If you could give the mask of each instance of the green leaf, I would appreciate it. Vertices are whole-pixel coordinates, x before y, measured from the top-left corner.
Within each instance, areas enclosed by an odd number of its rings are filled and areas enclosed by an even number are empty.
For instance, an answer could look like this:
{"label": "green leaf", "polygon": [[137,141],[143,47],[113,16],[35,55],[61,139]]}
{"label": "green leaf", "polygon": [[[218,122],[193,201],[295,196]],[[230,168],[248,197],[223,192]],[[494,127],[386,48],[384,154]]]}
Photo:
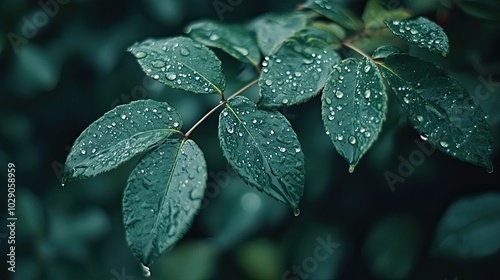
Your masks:
{"label": "green leaf", "polygon": [[259,81],[260,93],[259,107],[266,108],[274,108],[284,106],[289,106],[302,103],[318,95],[323,87],[334,65],[340,61],[340,57],[336,52],[329,48],[325,42],[312,38],[304,37],[297,35],[285,41],[274,53],[272,53],[263,63],[262,73]]}
{"label": "green leaf", "polygon": [[257,18],[250,23],[249,27],[256,35],[258,45],[262,53],[267,56],[279,45],[286,39],[298,31],[304,28],[308,22],[308,18],[306,14],[299,12],[289,13],[280,15],[270,14],[266,14]]}
{"label": "green leaf", "polygon": [[432,253],[435,255],[452,259],[470,259],[484,257],[497,253],[500,249],[500,208],[500,194],[496,193],[490,193],[462,199],[453,203],[446,211],[438,225],[434,238],[432,249]]}
{"label": "green leaf", "polygon": [[[327,22],[329,23],[317,21],[312,23],[311,27],[304,29],[306,31],[312,33],[317,33],[314,35],[312,34],[308,37],[316,37],[317,39],[321,39],[327,43],[331,48],[338,49],[340,48],[342,44],[340,40],[346,39],[346,32],[344,28],[337,24],[332,22]],[[321,33],[315,30],[323,31]]]}
{"label": "green leaf", "polygon": [[401,50],[395,46],[389,45],[385,45],[377,48],[373,53],[372,58],[375,59],[383,59],[392,54],[399,53],[401,52]]}
{"label": "green leaf", "polygon": [[493,139],[485,114],[460,83],[452,77],[443,69],[429,62],[403,54],[393,54],[386,58],[383,65],[383,73],[413,128],[421,135],[423,139],[427,140],[438,149],[451,157],[480,166],[485,167],[488,171],[492,171],[493,167],[490,159],[492,152]]}
{"label": "green leaf", "polygon": [[380,72],[374,62],[366,58],[359,60],[352,58],[348,58],[336,66],[324,88],[322,96],[322,117],[326,131],[340,155],[344,157],[349,164],[349,172],[353,172],[356,165],[377,138],[382,126],[387,109],[387,97]]}
{"label": "green leaf", "polygon": [[208,46],[219,48],[223,50],[235,58],[243,62],[259,66],[261,58],[260,51],[254,39],[249,31],[238,25],[230,24],[224,24],[211,20],[199,20],[186,27],[186,32],[195,40]]}
{"label": "green leaf", "polygon": [[362,23],[360,19],[349,9],[341,4],[335,2],[331,0],[308,0],[303,6],[304,8],[308,8],[313,10],[325,17],[339,24],[348,29],[354,30],[358,30],[362,27]]}
{"label": "green leaf", "polygon": [[90,178],[107,171],[114,169],[134,156],[164,141],[173,133],[182,127],[182,121],[180,115],[168,103],[149,100],[140,100],[125,105],[121,105],[106,113],[83,131],[73,145],[65,163],[63,181],[67,181]]}
{"label": "green leaf", "polygon": [[175,245],[189,228],[196,214],[200,208],[206,185],[207,176],[206,163],[202,151],[192,140],[185,140],[173,139],[146,154],[137,165],[129,177],[123,198],[123,210],[124,224],[127,241],[134,255],[146,266],[150,266],[158,256]]}
{"label": "green leaf", "polygon": [[369,0],[365,6],[362,16],[366,29],[376,29],[380,28],[385,27],[384,20],[388,19],[395,20],[403,20],[407,19],[412,16],[409,11],[403,8],[393,9],[390,10],[383,6],[380,0]]}
{"label": "green leaf", "polygon": [[174,37],[165,39],[148,39],[139,43],[137,42],[128,49],[136,58],[144,72],[150,77],[172,87],[196,93],[205,94],[216,93],[221,94],[225,88],[225,78],[223,74],[220,61],[210,49],[203,45],[198,43],[187,37]]}
{"label": "green leaf", "polygon": [[410,43],[414,44],[421,48],[426,48],[433,52],[440,53],[444,56],[448,55],[449,49],[448,37],[440,26],[426,18],[420,17],[412,20],[386,20],[385,22],[393,34],[405,40]]}
{"label": "green leaf", "polygon": [[259,110],[254,103],[244,97],[236,97],[229,100],[226,108],[221,112],[219,120],[219,139],[224,156],[232,167],[245,182],[272,197],[290,206],[298,212],[298,205],[303,193],[305,178],[304,156],[296,135],[287,119],[278,112]]}

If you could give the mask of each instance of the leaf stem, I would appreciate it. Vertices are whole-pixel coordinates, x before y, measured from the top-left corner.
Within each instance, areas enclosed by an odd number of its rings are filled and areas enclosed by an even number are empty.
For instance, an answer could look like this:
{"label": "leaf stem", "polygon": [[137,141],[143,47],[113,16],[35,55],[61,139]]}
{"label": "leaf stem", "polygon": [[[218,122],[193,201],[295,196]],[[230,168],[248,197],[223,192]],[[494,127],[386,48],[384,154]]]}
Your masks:
{"label": "leaf stem", "polygon": [[346,41],[342,44],[345,46],[351,49],[365,57],[371,60],[372,60],[371,56],[368,55],[360,49],[350,43]]}
{"label": "leaf stem", "polygon": [[227,103],[227,101],[236,96],[240,94],[259,81],[259,79],[256,79],[246,85],[237,91],[225,100],[222,96],[222,100],[213,108],[208,112],[185,133],[183,138],[184,140],[188,139],[191,133],[204,121],[219,108]]}

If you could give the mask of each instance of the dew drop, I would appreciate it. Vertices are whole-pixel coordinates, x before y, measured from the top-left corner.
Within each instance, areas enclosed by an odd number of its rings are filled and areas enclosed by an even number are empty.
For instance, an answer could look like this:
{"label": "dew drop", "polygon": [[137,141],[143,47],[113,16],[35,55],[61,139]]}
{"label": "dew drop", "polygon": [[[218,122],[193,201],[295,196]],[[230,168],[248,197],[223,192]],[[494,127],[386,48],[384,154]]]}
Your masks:
{"label": "dew drop", "polygon": [[161,68],[165,66],[165,62],[164,62],[160,60],[154,60],[156,61],[152,61],[151,64],[153,67],[157,68]]}
{"label": "dew drop", "polygon": [[180,54],[183,56],[188,56],[190,55],[190,51],[186,48],[181,48],[180,50]]}
{"label": "dew drop", "polygon": [[284,104],[286,104],[290,101],[287,99],[283,99],[282,102]]}
{"label": "dew drop", "polygon": [[342,91],[337,90],[335,94],[336,97],[340,99],[341,98],[345,95],[344,94]]}
{"label": "dew drop", "polygon": [[420,138],[425,141],[429,140],[428,139],[428,137],[424,135],[420,135]]}
{"label": "dew drop", "polygon": [[301,209],[297,208],[295,209],[294,210],[294,216],[296,217],[300,215],[300,210]]}
{"label": "dew drop", "polygon": [[419,33],[416,29],[412,29],[411,28],[410,33],[414,35]]}
{"label": "dew drop", "polygon": [[81,154],[84,155],[86,154],[86,150],[81,150]]}
{"label": "dew drop", "polygon": [[234,133],[234,128],[232,127],[227,127],[227,132],[231,134]]}
{"label": "dew drop", "polygon": [[325,100],[326,104],[331,105],[332,101],[330,98],[325,98]]}
{"label": "dew drop", "polygon": [[365,98],[370,98],[371,94],[371,90],[369,89],[368,88],[365,92]]}
{"label": "dew drop", "polygon": [[165,74],[166,78],[171,81],[175,80],[177,77],[177,75],[175,73],[169,72]]}
{"label": "dew drop", "polygon": [[142,263],[141,262],[142,273],[143,271],[143,276],[148,277],[152,276],[151,275],[150,268],[144,264]]}
{"label": "dew drop", "polygon": [[212,34],[209,38],[210,40],[215,41],[219,39],[220,37],[216,34]]}
{"label": "dew drop", "polygon": [[282,147],[279,148],[280,152],[286,152],[286,148]]}
{"label": "dew drop", "polygon": [[302,73],[300,72],[296,72],[293,74],[297,77],[301,77]]}
{"label": "dew drop", "polygon": [[371,67],[370,65],[366,65],[364,68],[365,73],[368,73],[370,71]]}
{"label": "dew drop", "polygon": [[298,153],[302,150],[299,148],[295,148],[295,152]]}
{"label": "dew drop", "polygon": [[304,59],[303,62],[305,64],[312,64],[313,62],[313,60],[311,59]]}
{"label": "dew drop", "polygon": [[270,135],[274,135],[275,131],[274,133],[274,130],[271,130],[270,133]]}
{"label": "dew drop", "polygon": [[356,138],[353,136],[351,136],[348,138],[348,142],[353,145],[356,144]]}
{"label": "dew drop", "polygon": [[179,125],[179,123],[178,122],[174,122],[173,125],[176,129]]}
{"label": "dew drop", "polygon": [[273,83],[273,81],[271,80],[266,80],[265,83],[266,85],[271,86]]}
{"label": "dew drop", "polygon": [[247,56],[249,53],[248,49],[239,47],[237,46],[233,46],[233,48],[239,52],[244,56]]}
{"label": "dew drop", "polygon": [[422,122],[424,120],[423,116],[419,115],[416,117],[419,122]]}
{"label": "dew drop", "polygon": [[140,51],[135,53],[135,56],[137,59],[141,59],[147,56],[148,55],[144,52]]}
{"label": "dew drop", "polygon": [[440,141],[440,145],[444,148],[450,147],[449,146],[449,144],[448,143],[444,141]]}
{"label": "dew drop", "polygon": [[157,74],[156,73],[153,77],[153,79],[158,80],[159,79],[159,75]]}

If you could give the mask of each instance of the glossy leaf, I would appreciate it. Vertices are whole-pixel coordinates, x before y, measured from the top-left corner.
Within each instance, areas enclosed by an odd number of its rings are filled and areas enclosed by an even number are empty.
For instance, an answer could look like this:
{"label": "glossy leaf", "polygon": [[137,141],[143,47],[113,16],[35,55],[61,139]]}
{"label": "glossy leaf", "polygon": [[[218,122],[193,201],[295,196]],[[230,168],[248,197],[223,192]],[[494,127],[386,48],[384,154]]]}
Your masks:
{"label": "glossy leaf", "polygon": [[266,14],[259,17],[250,23],[249,27],[256,35],[258,45],[262,53],[267,56],[279,45],[286,39],[298,31],[304,28],[308,22],[308,17],[303,13],[296,12],[292,13],[278,15],[272,14]]}
{"label": "glossy leaf", "polygon": [[364,58],[360,60],[352,58],[348,58],[336,66],[324,88],[322,96],[322,117],[326,131],[340,155],[344,157],[349,164],[349,172],[353,172],[355,166],[377,138],[382,126],[387,109],[387,98],[381,75],[377,67],[370,59]]}
{"label": "glossy leaf", "polygon": [[284,106],[289,106],[302,103],[318,95],[323,87],[334,65],[340,61],[340,57],[334,50],[330,49],[326,43],[317,39],[304,36],[297,35],[285,41],[276,51],[266,58],[263,64],[262,73],[259,81],[260,93],[259,107],[266,108],[274,108]]}
{"label": "glossy leaf", "polygon": [[451,157],[480,166],[485,167],[489,172],[493,169],[491,161],[493,138],[485,114],[460,83],[452,77],[442,68],[421,59],[402,54],[396,54],[386,57],[383,66],[383,73],[396,96],[412,127],[420,134],[423,139],[427,140],[438,149]]}
{"label": "glossy leaf", "polygon": [[416,45],[422,48],[426,48],[434,52],[439,53],[446,57],[449,51],[449,45],[448,38],[444,31],[440,26],[426,18],[420,17],[416,19],[406,20],[389,20],[385,21],[392,33],[408,42]]}
{"label": "glossy leaf", "polygon": [[172,87],[196,93],[204,94],[217,93],[221,94],[225,87],[225,78],[221,66],[221,62],[209,48],[186,37],[175,37],[164,39],[148,39],[139,43],[138,42],[127,49],[134,55],[144,72],[150,77]]}
{"label": "glossy leaf", "polygon": [[384,7],[380,0],[369,0],[365,6],[362,16],[364,23],[366,29],[376,29],[380,28],[385,27],[384,20],[388,19],[395,20],[403,20],[408,19],[411,15],[409,11],[403,8],[391,9]]}
{"label": "glossy leaf", "polygon": [[230,24],[223,24],[213,20],[202,20],[195,22],[186,27],[186,31],[193,39],[206,45],[212,47],[220,48],[235,58],[243,62],[252,64],[256,66],[260,64],[261,57],[259,48],[249,31],[238,25]]}
{"label": "glossy leaf", "polygon": [[150,100],[141,100],[118,106],[105,114],[93,123],[82,132],[73,145],[65,163],[63,181],[90,178],[107,171],[114,169],[134,156],[145,151],[162,142],[182,127],[182,120],[176,110],[166,103]]}
{"label": "glossy leaf", "polygon": [[339,24],[348,29],[357,30],[361,28],[362,24],[361,20],[356,16],[356,14],[343,5],[334,1],[330,0],[308,0],[303,6],[304,8],[308,8],[313,10],[325,17]]}
{"label": "glossy leaf", "polygon": [[377,59],[383,59],[392,54],[399,53],[401,52],[401,50],[395,46],[389,45],[385,45],[377,48],[373,53],[372,58]]}
{"label": "glossy leaf", "polygon": [[298,204],[303,192],[305,177],[304,156],[296,135],[287,119],[278,112],[259,110],[254,103],[244,97],[236,97],[228,101],[227,107],[221,112],[219,120],[219,138],[223,154],[231,166],[246,183],[276,199],[290,206],[298,212]]}
{"label": "glossy leaf", "polygon": [[434,255],[454,259],[470,259],[484,257],[497,253],[500,249],[500,217],[500,194],[496,193],[490,193],[462,199],[455,202],[448,208],[438,225],[434,238],[432,251]]}
{"label": "glossy leaf", "polygon": [[202,150],[191,140],[185,140],[173,139],[163,144],[156,149],[149,152],[141,159],[129,177],[123,198],[123,208],[124,224],[127,241],[134,255],[147,267],[151,265],[158,256],[175,245],[182,237],[189,228],[194,217],[200,208],[206,185],[207,175],[206,165]]}

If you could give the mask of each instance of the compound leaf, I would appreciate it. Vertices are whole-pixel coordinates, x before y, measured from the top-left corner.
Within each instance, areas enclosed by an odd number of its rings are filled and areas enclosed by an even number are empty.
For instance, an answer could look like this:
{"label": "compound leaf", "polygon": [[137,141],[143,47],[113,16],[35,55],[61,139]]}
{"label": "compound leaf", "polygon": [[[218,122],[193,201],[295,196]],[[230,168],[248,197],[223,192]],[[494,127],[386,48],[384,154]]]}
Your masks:
{"label": "compound leaf", "polygon": [[123,217],[127,241],[134,255],[146,266],[150,266],[158,256],[175,245],[189,228],[194,217],[200,208],[206,185],[207,176],[206,163],[202,151],[192,140],[186,140],[172,139],[146,154],[139,162],[129,177],[123,198]]}
{"label": "compound leaf", "polygon": [[290,206],[298,212],[298,205],[303,193],[305,178],[304,156],[296,135],[287,119],[278,112],[259,110],[254,103],[244,97],[236,97],[228,101],[227,107],[221,112],[219,119],[219,139],[224,156],[235,171],[250,185],[278,200]]}
{"label": "compound leaf", "polygon": [[261,58],[260,51],[254,39],[248,30],[238,25],[230,24],[224,24],[211,20],[201,20],[196,22],[195,22],[186,27],[186,32],[195,40],[208,46],[219,48],[223,50],[235,58],[243,62],[259,66]]}
{"label": "compound leaf", "polygon": [[182,127],[182,120],[176,110],[166,103],[150,100],[140,100],[125,105],[121,105],[106,113],[83,131],[73,145],[65,163],[63,181],[90,178],[107,171],[114,169],[134,156],[162,142]]}
{"label": "compound leaf", "polygon": [[339,24],[348,29],[357,30],[361,28],[362,24],[361,20],[351,10],[347,8],[343,5],[330,0],[309,0],[302,6],[305,8],[311,9],[315,11],[325,17]]}
{"label": "compound leaf", "polygon": [[136,58],[143,71],[150,77],[172,87],[196,93],[205,94],[216,93],[221,94],[225,88],[225,78],[221,66],[221,62],[209,48],[186,37],[174,37],[165,39],[148,39],[142,42],[137,42],[128,49]]}
{"label": "compound leaf", "polygon": [[417,19],[405,20],[386,20],[385,22],[393,34],[405,40],[410,43],[414,44],[421,48],[426,48],[434,52],[439,53],[443,56],[447,55],[449,51],[449,44],[447,35],[441,27],[429,19],[422,17],[418,17]]}
{"label": "compound leaf", "polygon": [[438,149],[451,157],[480,166],[484,167],[489,171],[493,170],[491,159],[493,139],[490,128],[486,120],[486,115],[461,84],[447,73],[444,69],[421,59],[402,54],[394,54],[387,57],[382,65],[383,73],[413,128],[421,135],[423,139],[427,140]]}
{"label": "compound leaf", "polygon": [[318,95],[323,87],[334,65],[340,61],[340,56],[333,50],[329,48],[325,42],[313,37],[303,36],[299,34],[288,39],[274,52],[263,62],[262,74],[259,81],[260,93],[259,107],[266,108],[274,108],[284,106],[289,106],[302,103]]}
{"label": "compound leaf", "polygon": [[366,58],[360,59],[348,58],[336,66],[324,88],[322,96],[322,117],[326,131],[340,155],[344,157],[349,164],[349,171],[353,172],[355,166],[377,138],[382,126],[387,109],[387,97],[380,72],[374,62]]}
{"label": "compound leaf", "polygon": [[500,194],[496,193],[490,193],[462,199],[455,202],[448,208],[438,225],[434,238],[432,253],[439,256],[454,259],[470,259],[484,257],[494,254],[500,250],[500,218]]}

